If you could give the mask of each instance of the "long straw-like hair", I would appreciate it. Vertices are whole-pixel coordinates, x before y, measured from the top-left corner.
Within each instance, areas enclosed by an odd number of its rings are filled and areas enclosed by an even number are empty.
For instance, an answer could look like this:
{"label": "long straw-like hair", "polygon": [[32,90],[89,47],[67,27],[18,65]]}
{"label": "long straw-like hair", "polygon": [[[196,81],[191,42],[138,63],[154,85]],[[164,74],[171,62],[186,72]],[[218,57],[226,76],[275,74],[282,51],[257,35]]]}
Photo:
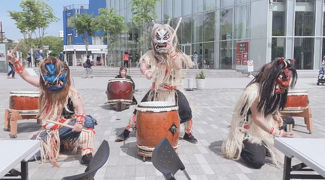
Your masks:
{"label": "long straw-like hair", "polygon": [[47,64],[55,64],[56,68],[56,74],[57,76],[60,72],[60,67],[64,66],[63,67],[66,72],[67,80],[67,81],[65,85],[62,89],[55,91],[50,90],[46,88],[45,82],[41,75],[40,80],[40,90],[39,107],[40,109],[38,117],[42,120],[51,118],[51,120],[56,120],[56,118],[61,116],[63,109],[63,108],[67,108],[66,107],[68,101],[68,97],[69,91],[71,85],[70,72],[69,67],[63,62],[56,58],[52,57],[48,58],[46,58],[40,65],[40,73],[47,74],[48,72],[45,66]]}
{"label": "long straw-like hair", "polygon": [[250,82],[248,86],[254,83],[259,83],[260,87],[259,93],[260,97],[259,103],[257,107],[259,112],[264,112],[264,117],[274,112],[278,109],[283,109],[286,103],[287,99],[288,90],[285,90],[285,92],[280,94],[274,93],[275,91],[276,82],[280,74],[283,74],[287,67],[290,72],[290,82],[291,80],[290,87],[292,88],[295,86],[298,76],[296,71],[294,67],[294,63],[293,60],[285,59],[281,58],[277,58],[277,59],[263,66],[257,76]]}

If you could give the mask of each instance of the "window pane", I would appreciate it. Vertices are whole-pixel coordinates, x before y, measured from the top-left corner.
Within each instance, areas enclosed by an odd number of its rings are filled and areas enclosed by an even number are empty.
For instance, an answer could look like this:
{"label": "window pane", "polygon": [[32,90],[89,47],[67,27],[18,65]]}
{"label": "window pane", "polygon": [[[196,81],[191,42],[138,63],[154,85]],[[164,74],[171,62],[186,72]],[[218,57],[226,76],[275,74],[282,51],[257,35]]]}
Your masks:
{"label": "window pane", "polygon": [[228,7],[230,7],[234,5],[234,0],[221,0],[221,8]]}
{"label": "window pane", "polygon": [[214,41],[215,29],[215,12],[213,12],[211,13],[205,14],[204,17],[204,32],[203,30],[204,41]]}
{"label": "window pane", "polygon": [[283,11],[273,11],[272,33],[273,36],[284,36],[285,34],[285,12]]}
{"label": "window pane", "polygon": [[180,42],[183,44],[187,43],[191,43],[192,41],[192,29],[193,19],[191,17],[187,17],[182,20],[182,37]]}
{"label": "window pane", "polygon": [[220,68],[223,69],[231,69],[232,67],[232,41],[221,41],[220,44],[220,58],[219,56],[220,62]]}
{"label": "window pane", "polygon": [[295,35],[298,36],[313,36],[314,34],[314,12],[296,12],[295,30]]}
{"label": "window pane", "polygon": [[233,10],[231,9],[225,9],[227,10],[222,10],[220,16],[220,34],[221,35],[220,39],[225,40],[233,39],[232,38],[232,28]]}
{"label": "window pane", "polygon": [[174,12],[174,14],[173,12],[174,17],[180,17],[182,14],[182,0],[174,0],[174,9],[173,7]]}
{"label": "window pane", "polygon": [[296,60],[295,67],[298,69],[312,69],[313,67],[313,59],[314,39],[312,38],[295,38],[294,43],[294,57]]}
{"label": "window pane", "polygon": [[203,44],[204,53],[203,60],[204,58],[203,63],[203,67],[206,68],[211,69],[209,68],[214,68],[214,42],[209,42],[211,43],[207,43]]}
{"label": "window pane", "polygon": [[192,13],[202,12],[203,10],[203,0],[193,0],[193,10],[194,12]]}
{"label": "window pane", "polygon": [[216,0],[205,0],[205,6],[204,10],[209,11],[210,10],[214,10],[216,7]]}
{"label": "window pane", "polygon": [[193,42],[202,42],[203,38],[203,14],[199,14],[201,15],[198,15],[194,17],[193,30]]}
{"label": "window pane", "polygon": [[238,6],[240,7],[236,7],[235,12],[235,37],[236,39],[240,39],[248,37],[249,32],[249,6]]}
{"label": "window pane", "polygon": [[172,1],[173,0],[165,0],[163,1],[164,3],[164,18],[166,19],[174,17],[172,15],[173,6]]}
{"label": "window pane", "polygon": [[192,0],[183,0],[183,4],[182,2],[183,6],[183,14],[184,16],[189,15],[193,14],[192,13]]}
{"label": "window pane", "polygon": [[273,60],[277,57],[284,57],[285,55],[284,56],[285,50],[285,38],[272,38],[272,55],[271,59]]}

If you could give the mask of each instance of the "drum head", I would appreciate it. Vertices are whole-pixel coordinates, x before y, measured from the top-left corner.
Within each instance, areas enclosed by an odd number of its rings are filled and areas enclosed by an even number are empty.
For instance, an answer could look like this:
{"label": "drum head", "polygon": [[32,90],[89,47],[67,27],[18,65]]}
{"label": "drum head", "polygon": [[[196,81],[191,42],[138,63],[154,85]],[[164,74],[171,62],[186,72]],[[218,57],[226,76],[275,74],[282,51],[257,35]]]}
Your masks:
{"label": "drum head", "polygon": [[38,91],[11,91],[10,94],[10,96],[21,96],[34,97],[38,97],[40,96],[40,92]]}
{"label": "drum head", "polygon": [[148,111],[159,112],[163,112],[167,111],[178,110],[178,106],[171,102],[165,101],[151,101],[147,102],[143,102],[139,103],[139,104],[136,109],[139,111],[143,111],[144,112]]}
{"label": "drum head", "polygon": [[133,82],[128,79],[124,78],[114,78],[116,79],[112,79],[108,81],[108,83],[113,82],[119,82],[117,81],[122,82],[127,82],[131,83]]}
{"label": "drum head", "polygon": [[306,90],[294,90],[290,89],[288,92],[288,95],[308,95],[308,91]]}

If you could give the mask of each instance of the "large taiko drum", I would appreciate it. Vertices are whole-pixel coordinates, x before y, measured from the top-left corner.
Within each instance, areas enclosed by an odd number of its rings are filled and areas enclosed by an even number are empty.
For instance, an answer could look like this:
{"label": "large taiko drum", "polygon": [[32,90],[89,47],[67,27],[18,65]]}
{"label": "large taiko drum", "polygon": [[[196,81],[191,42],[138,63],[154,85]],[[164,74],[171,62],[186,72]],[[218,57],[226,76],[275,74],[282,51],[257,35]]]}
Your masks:
{"label": "large taiko drum", "polygon": [[145,157],[152,157],[152,152],[157,144],[161,141],[160,140],[166,137],[174,148],[177,150],[179,134],[180,130],[180,125],[178,111],[178,107],[174,104],[169,102],[159,101],[155,101],[151,102],[141,102],[137,107],[137,125],[136,132],[138,151],[138,155]]}
{"label": "large taiko drum", "polygon": [[308,94],[307,90],[291,90],[288,92],[287,101],[287,102],[284,108],[285,111],[302,111],[308,108],[309,102],[308,98]]}
{"label": "large taiko drum", "polygon": [[9,108],[10,110],[25,111],[38,111],[39,107],[39,105],[38,107],[40,93],[36,91],[12,91],[11,93],[10,91]]}
{"label": "large taiko drum", "polygon": [[124,78],[117,78],[109,80],[107,87],[107,91],[106,92],[109,104],[114,104],[120,102],[124,103],[125,104],[130,104],[132,103],[133,93],[133,85],[132,81],[129,80]]}

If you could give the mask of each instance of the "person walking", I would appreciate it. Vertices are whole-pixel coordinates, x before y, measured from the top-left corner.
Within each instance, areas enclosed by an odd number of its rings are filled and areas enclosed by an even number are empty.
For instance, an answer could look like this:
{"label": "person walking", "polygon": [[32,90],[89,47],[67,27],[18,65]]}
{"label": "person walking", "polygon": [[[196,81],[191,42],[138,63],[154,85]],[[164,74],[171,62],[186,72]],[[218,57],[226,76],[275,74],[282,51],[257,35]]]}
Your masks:
{"label": "person walking", "polygon": [[129,66],[129,56],[128,52],[124,52],[123,61],[124,59],[124,66],[128,68]]}
{"label": "person walking", "polygon": [[13,78],[14,80],[15,76],[15,70],[14,65],[11,63],[12,62],[7,60],[9,66],[11,70],[8,72],[7,77],[9,80],[11,74],[11,78]]}

